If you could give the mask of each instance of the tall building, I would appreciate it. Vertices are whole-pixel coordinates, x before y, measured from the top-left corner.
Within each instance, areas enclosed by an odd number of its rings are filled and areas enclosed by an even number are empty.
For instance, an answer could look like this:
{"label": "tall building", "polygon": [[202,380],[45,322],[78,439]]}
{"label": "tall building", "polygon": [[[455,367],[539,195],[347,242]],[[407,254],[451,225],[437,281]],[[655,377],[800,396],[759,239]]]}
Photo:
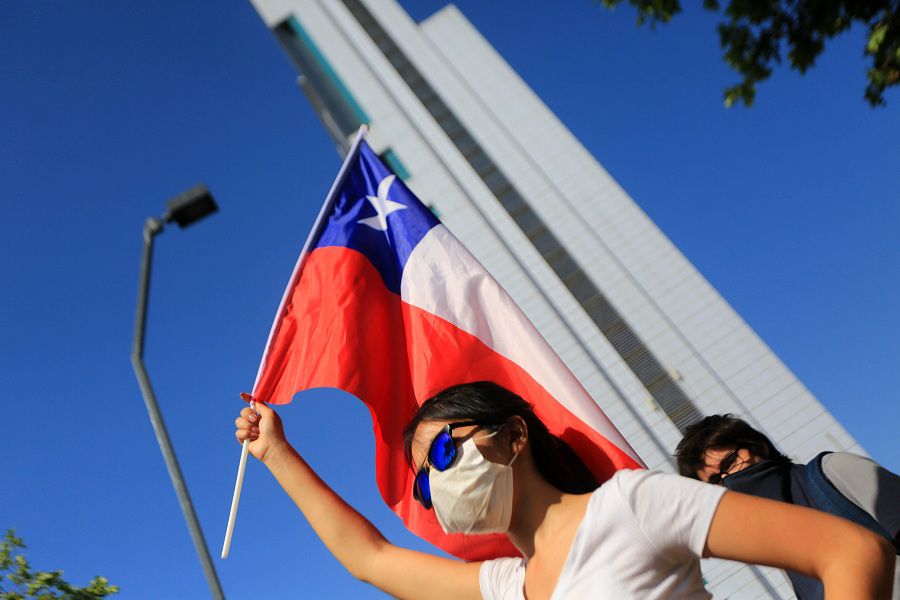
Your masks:
{"label": "tall building", "polygon": [[[299,84],[340,150],[363,122],[370,124],[369,142],[509,292],[649,466],[672,471],[672,453],[685,426],[709,413],[738,413],[771,437],[786,453],[804,463],[824,447],[864,453],[859,446],[552,113],[455,6],[449,6],[418,24],[393,0],[251,0],[300,73]],[[704,576],[716,597],[761,598],[791,597],[791,589],[781,572],[721,561],[704,561]]]}

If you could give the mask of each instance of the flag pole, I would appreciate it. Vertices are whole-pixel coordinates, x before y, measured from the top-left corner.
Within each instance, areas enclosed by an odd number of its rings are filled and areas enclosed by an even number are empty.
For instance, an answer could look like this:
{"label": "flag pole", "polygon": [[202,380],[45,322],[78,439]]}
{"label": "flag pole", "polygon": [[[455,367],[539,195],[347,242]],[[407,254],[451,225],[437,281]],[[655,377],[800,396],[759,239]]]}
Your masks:
{"label": "flag pole", "polygon": [[[282,298],[267,340],[254,385],[255,390],[265,366],[270,346],[280,323],[283,310],[286,302],[297,282],[310,247],[317,238],[324,224],[326,215],[330,210],[336,198],[336,192],[342,183],[351,163],[368,131],[367,124],[362,124],[357,132],[356,136],[320,210],[300,254]],[[226,559],[229,553],[249,450],[249,439],[243,441],[231,507],[221,554],[221,559]],[[255,410],[254,398],[250,395],[250,407]]]}
{"label": "flag pole", "polygon": [[[249,440],[245,440],[242,444],[242,448],[232,502],[221,555],[222,560],[228,557],[240,496],[249,450]],[[255,402],[250,399],[250,408],[255,411]]]}

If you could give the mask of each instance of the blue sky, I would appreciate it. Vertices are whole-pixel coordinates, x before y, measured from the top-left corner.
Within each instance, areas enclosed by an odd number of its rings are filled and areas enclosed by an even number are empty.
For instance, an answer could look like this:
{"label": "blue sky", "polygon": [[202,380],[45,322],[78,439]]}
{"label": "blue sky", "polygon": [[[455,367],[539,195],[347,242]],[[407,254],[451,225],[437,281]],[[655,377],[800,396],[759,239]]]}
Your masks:
{"label": "blue sky", "polygon": [[[129,364],[143,219],[162,212],[165,200],[201,179],[211,186],[222,212],[188,230],[169,229],[158,238],[146,354],[151,375],[212,553],[219,554],[239,452],[230,424],[252,382],[275,308],[306,234],[341,160],[296,85],[294,70],[248,2],[117,3],[7,0],[0,20],[0,188],[4,292],[0,293],[0,381],[9,393],[4,481],[0,489],[0,527],[15,527],[31,548],[27,554],[36,568],[61,568],[78,584],[99,572],[123,587],[122,598],[190,598],[206,596],[206,588]],[[782,69],[761,87],[754,109],[723,109],[720,89],[735,78],[720,61],[714,16],[696,10],[654,30],[636,28],[631,10],[607,11],[585,0],[562,3],[466,2],[460,8],[694,264],[872,455],[894,471],[900,471],[898,376],[900,353],[900,261],[897,181],[899,96],[892,90],[887,110],[871,110],[864,102],[863,31],[855,30],[836,41],[806,77]],[[250,463],[231,559],[215,562],[228,597],[381,597],[342,572],[262,466]],[[310,391],[282,411],[290,438],[324,478],[399,544],[424,548],[379,501],[373,478],[371,425],[361,403],[339,392]],[[424,18],[443,3],[404,1],[415,18]]]}

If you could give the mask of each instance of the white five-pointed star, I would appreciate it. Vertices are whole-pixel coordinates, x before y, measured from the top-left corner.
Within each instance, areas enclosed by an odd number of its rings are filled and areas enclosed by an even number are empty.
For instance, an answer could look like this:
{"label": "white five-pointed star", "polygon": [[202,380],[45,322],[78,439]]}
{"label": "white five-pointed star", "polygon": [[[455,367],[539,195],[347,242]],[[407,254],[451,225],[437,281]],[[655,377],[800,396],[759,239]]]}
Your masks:
{"label": "white five-pointed star", "polygon": [[387,223],[387,216],[396,211],[408,208],[407,206],[397,202],[392,201],[387,198],[387,194],[396,176],[392,174],[384,178],[378,185],[377,196],[367,196],[368,201],[372,204],[377,214],[371,217],[361,219],[357,222],[381,231],[386,231],[388,226]]}

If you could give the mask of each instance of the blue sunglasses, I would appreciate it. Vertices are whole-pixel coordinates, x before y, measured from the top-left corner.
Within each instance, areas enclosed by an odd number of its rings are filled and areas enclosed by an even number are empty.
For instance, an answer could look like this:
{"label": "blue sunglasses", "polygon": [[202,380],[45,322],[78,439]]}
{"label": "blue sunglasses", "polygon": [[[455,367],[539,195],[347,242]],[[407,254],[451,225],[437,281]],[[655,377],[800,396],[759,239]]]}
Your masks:
{"label": "blue sunglasses", "polygon": [[456,442],[451,434],[454,429],[467,426],[480,425],[476,422],[461,422],[446,425],[432,440],[425,461],[416,473],[413,489],[413,497],[428,510],[432,508],[432,502],[430,489],[429,474],[430,467],[442,472],[453,464],[458,454]]}

